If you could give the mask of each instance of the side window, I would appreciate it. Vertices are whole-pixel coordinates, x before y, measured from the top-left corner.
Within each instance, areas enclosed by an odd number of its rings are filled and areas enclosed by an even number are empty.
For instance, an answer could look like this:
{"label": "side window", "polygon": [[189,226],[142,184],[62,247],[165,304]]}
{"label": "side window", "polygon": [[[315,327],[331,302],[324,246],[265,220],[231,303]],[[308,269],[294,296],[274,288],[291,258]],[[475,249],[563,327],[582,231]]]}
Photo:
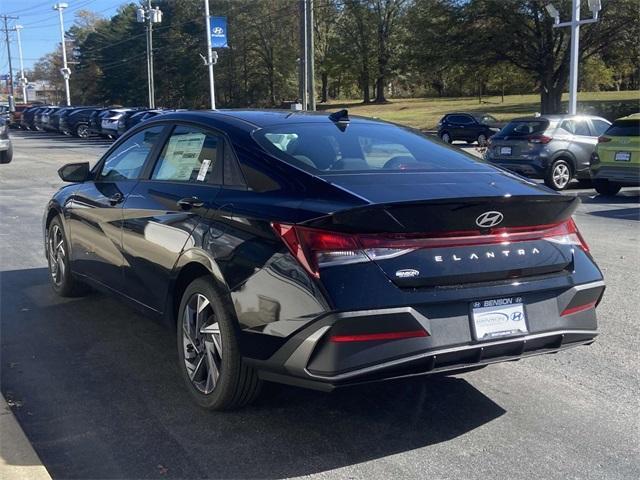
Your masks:
{"label": "side window", "polygon": [[218,135],[207,133],[197,128],[189,126],[176,126],[165,145],[153,170],[152,179],[170,181],[197,182],[206,182],[210,181],[219,157],[219,152],[222,148],[224,140]]}
{"label": "side window", "polygon": [[560,128],[572,134],[575,134],[575,121],[571,120],[565,120],[560,124]]}
{"label": "side window", "polygon": [[156,126],[141,131],[131,137],[111,152],[104,162],[98,180],[115,181],[133,179],[138,178],[146,160],[164,128],[163,126]]}
{"label": "side window", "polygon": [[229,144],[226,141],[223,148],[224,153],[223,172],[223,182],[225,186],[245,187],[245,182],[243,176],[234,154]]}
{"label": "side window", "polygon": [[595,136],[599,136],[603,135],[610,125],[609,123],[599,119],[592,119],[592,124],[594,128],[594,134]]}
{"label": "side window", "polygon": [[587,136],[591,136],[591,132],[588,124],[587,121],[583,120],[576,120],[575,123],[575,133],[576,135]]}

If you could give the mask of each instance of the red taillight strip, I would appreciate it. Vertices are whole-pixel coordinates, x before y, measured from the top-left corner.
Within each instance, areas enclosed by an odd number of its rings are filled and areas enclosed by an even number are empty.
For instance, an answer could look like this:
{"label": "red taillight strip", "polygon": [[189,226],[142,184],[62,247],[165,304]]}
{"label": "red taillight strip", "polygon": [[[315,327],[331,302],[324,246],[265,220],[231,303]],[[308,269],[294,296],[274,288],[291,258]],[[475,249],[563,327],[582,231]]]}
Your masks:
{"label": "red taillight strip", "polygon": [[598,301],[593,301],[586,304],[576,306],[568,308],[565,309],[561,314],[561,316],[564,316],[588,310],[595,307],[597,302]]}
{"label": "red taillight strip", "polygon": [[391,340],[424,337],[430,336],[425,330],[414,330],[412,331],[376,333],[368,334],[340,335],[335,335],[330,337],[330,341],[336,343],[360,342],[369,341]]}

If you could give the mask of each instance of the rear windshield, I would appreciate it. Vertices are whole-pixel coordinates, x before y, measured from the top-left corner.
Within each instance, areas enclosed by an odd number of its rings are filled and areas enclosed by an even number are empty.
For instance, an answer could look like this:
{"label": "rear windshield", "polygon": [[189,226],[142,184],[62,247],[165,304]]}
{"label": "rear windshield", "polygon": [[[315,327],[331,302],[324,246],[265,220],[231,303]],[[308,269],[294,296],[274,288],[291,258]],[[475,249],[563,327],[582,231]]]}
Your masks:
{"label": "rear windshield", "polygon": [[411,130],[392,125],[351,123],[346,128],[330,123],[306,123],[304,124],[290,124],[262,129],[254,134],[257,141],[269,152],[288,163],[315,174],[326,174],[350,172],[397,171],[424,170],[429,171],[480,170],[490,168],[471,157]]}
{"label": "rear windshield", "polygon": [[614,136],[640,136],[640,120],[617,120],[611,125],[605,133],[605,135]]}
{"label": "rear windshield", "polygon": [[507,124],[502,130],[499,135],[502,137],[507,137],[528,136],[534,134],[542,134],[548,127],[550,123],[546,120],[533,120],[531,121],[513,121]]}

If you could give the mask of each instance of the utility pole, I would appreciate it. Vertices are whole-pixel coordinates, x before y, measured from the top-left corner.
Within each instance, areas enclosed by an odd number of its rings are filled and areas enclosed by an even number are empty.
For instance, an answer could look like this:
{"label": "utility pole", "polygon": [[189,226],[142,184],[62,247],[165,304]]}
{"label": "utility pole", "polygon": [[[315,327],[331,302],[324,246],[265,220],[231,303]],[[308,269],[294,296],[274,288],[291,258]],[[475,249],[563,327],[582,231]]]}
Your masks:
{"label": "utility pole", "polygon": [[306,29],[307,39],[306,43],[307,51],[306,59],[307,63],[307,71],[308,109],[314,111],[316,110],[315,88],[314,45],[314,4],[313,0],[306,0],[307,4],[306,11]]}
{"label": "utility pole", "polygon": [[571,27],[570,66],[569,104],[568,113],[571,115],[575,115],[577,111],[577,93],[579,77],[578,76],[579,50],[579,42],[580,26],[586,24],[594,23],[598,21],[598,16],[601,9],[601,0],[588,0],[587,2],[593,18],[585,20],[580,20],[580,0],[572,0],[572,20],[568,22],[560,23],[560,13],[552,4],[548,4],[546,8],[550,16],[554,17],[554,28]]}
{"label": "utility pole", "polygon": [[19,17],[13,17],[5,15],[0,17],[3,18],[4,24],[4,30],[7,48],[9,69],[9,99],[8,97],[10,111],[15,111],[14,89],[13,80],[13,75],[11,55],[9,34],[8,23],[7,23],[9,19],[17,20]]}
{"label": "utility pole", "polygon": [[302,107],[302,110],[307,110],[307,96],[308,88],[307,81],[308,77],[307,72],[307,57],[308,53],[307,44],[308,39],[307,34],[307,4],[306,0],[299,0],[300,33],[300,55],[299,66],[300,86],[299,90]]}
{"label": "utility pole", "polygon": [[64,27],[63,16],[63,10],[68,7],[68,3],[56,3],[53,7],[53,9],[58,11],[59,15],[61,40],[63,63],[63,67],[60,71],[64,79],[65,87],[66,101],[66,105],[69,106],[71,105],[70,94],[69,79],[70,75],[70,70],[67,65],[66,44]]}
{"label": "utility pole", "polygon": [[28,102],[27,95],[27,80],[24,75],[23,53],[22,52],[20,31],[23,27],[21,25],[17,25],[13,28],[16,32],[19,53],[20,69],[20,84],[22,88],[23,102],[26,103]]}
{"label": "utility pole", "polygon": [[147,45],[146,49],[147,57],[148,85],[148,98],[149,108],[155,108],[154,66],[153,65],[153,41],[152,36],[154,23],[161,23],[162,19],[162,11],[157,6],[154,10],[151,5],[151,0],[147,0],[147,5],[143,7],[138,8],[136,14],[136,20],[140,23],[146,23],[146,33]]}
{"label": "utility pole", "polygon": [[213,58],[211,36],[210,13],[209,4],[209,0],[204,0],[205,8],[206,33],[207,39],[207,57],[205,63],[208,68],[209,81],[210,99],[211,109],[216,110],[215,97],[214,75],[213,66]]}

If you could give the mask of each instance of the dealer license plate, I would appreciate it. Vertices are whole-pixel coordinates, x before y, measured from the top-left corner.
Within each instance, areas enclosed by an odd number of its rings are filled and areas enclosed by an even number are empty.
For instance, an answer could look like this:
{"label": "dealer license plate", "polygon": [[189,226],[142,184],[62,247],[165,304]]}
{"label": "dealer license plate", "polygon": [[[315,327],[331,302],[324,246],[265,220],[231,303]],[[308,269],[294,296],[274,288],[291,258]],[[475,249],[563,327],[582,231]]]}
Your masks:
{"label": "dealer license plate", "polygon": [[500,154],[503,155],[511,155],[512,153],[512,147],[500,147]]}
{"label": "dealer license plate", "polygon": [[502,298],[476,301],[471,304],[471,314],[476,340],[488,340],[502,337],[525,334],[528,332],[526,322],[524,308],[521,297],[515,297],[513,298]]}

